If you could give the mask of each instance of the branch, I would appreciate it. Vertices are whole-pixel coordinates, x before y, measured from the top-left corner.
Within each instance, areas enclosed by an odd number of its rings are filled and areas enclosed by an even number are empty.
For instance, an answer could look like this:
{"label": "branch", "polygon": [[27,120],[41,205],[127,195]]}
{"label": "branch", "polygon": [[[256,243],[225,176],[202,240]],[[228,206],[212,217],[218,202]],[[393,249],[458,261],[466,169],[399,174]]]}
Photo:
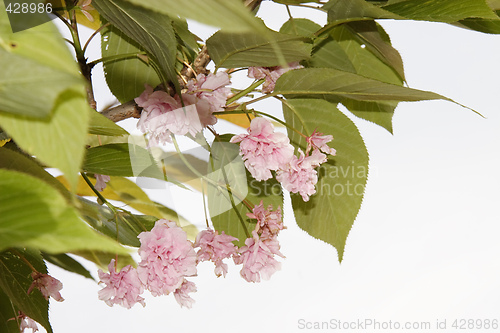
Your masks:
{"label": "branch", "polygon": [[101,114],[116,123],[117,122],[129,118],[140,118],[142,108],[137,105],[134,100],[130,101],[116,107],[102,111]]}

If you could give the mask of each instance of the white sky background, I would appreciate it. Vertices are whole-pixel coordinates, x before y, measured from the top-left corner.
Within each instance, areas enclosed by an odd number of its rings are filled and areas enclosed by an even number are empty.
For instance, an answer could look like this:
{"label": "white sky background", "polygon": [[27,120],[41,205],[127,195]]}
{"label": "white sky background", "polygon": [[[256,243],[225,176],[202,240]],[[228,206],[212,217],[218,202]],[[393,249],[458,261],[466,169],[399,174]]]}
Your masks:
{"label": "white sky background", "polygon": [[[63,282],[64,303],[51,302],[51,321],[55,332],[192,332],[201,330],[223,332],[303,332],[298,320],[307,322],[344,321],[372,319],[381,322],[430,322],[433,328],[422,332],[451,332],[454,319],[500,319],[500,213],[499,209],[500,195],[500,109],[498,99],[500,92],[500,36],[487,35],[440,24],[421,22],[381,21],[404,60],[407,80],[410,87],[433,91],[449,97],[482,113],[486,119],[450,102],[438,101],[400,104],[394,116],[394,135],[371,123],[354,118],[369,150],[371,171],[362,208],[349,235],[342,264],[338,263],[336,249],[315,239],[296,227],[288,198],[285,199],[285,229],[280,235],[281,251],[287,258],[281,260],[283,268],[268,281],[252,285],[240,277],[238,268],[231,266],[227,278],[215,278],[212,263],[200,263],[198,277],[191,279],[198,286],[193,309],[180,308],[172,296],[147,297],[145,309],[138,305],[129,310],[116,306],[111,308],[97,299],[98,286],[92,281],[50,266],[51,273]],[[181,214],[203,227],[202,200],[179,191],[174,191],[175,205]],[[264,2],[260,12],[270,27],[276,29],[287,19],[285,7]],[[260,106],[261,110],[276,114],[281,114],[280,104],[268,103]],[[235,127],[220,122],[215,126],[219,132],[232,131]],[[156,191],[156,200],[165,202],[168,190]],[[435,330],[437,320],[446,320],[448,330]],[[99,86],[97,96],[101,101],[110,99]],[[136,119],[123,122],[128,129],[133,129]],[[213,31],[197,31],[198,35],[207,38]],[[355,332],[359,330],[327,329],[323,331]],[[358,332],[375,332],[380,331],[369,327]],[[98,80],[101,74],[96,69],[93,79]],[[98,52],[98,43],[93,42],[94,52]],[[85,265],[95,273],[94,265]],[[303,10],[295,10],[297,18]]]}

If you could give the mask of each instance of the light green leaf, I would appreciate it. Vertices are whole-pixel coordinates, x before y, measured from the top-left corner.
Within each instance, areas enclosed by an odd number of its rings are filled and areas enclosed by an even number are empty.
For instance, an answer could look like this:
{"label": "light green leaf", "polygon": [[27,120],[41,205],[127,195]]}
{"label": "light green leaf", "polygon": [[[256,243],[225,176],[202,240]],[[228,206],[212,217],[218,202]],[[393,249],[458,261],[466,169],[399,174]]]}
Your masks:
{"label": "light green leaf", "polygon": [[[246,238],[251,237],[251,233],[255,228],[255,220],[251,220],[245,214],[252,211],[242,202],[243,200],[252,207],[259,204],[262,199],[265,207],[272,204],[274,210],[283,205],[283,201],[281,185],[274,179],[260,182],[256,181],[246,170],[242,160],[239,154],[239,145],[228,143],[230,136],[221,136],[221,141],[212,146],[212,156],[213,168],[209,162],[209,173],[208,177],[221,186],[217,187],[210,183],[207,183],[207,194],[208,206],[212,222],[215,229],[221,232],[222,231],[240,240],[235,242],[238,246],[243,246]],[[236,209],[233,209],[230,196],[232,196]],[[226,185],[230,185],[231,193],[226,189]]]}
{"label": "light green leaf", "polygon": [[428,0],[424,2],[420,0],[409,0],[391,4],[383,7],[383,9],[409,19],[416,20],[433,21],[450,23],[469,18],[478,18],[496,20],[500,19],[486,3],[484,0]]}
{"label": "light green leaf", "polygon": [[[161,82],[153,68],[137,57],[132,57],[125,59],[103,61],[106,81],[111,91],[118,100],[122,103],[127,102],[139,96],[145,89],[144,84],[148,84],[154,88]],[[120,31],[115,26],[111,26],[101,33],[101,50],[103,58],[129,54],[137,54],[143,51],[138,44]]]}
{"label": "light green leaf", "polygon": [[[457,26],[482,32],[487,33],[496,34],[500,34],[500,21],[496,20],[476,19],[466,19],[462,20],[455,24]],[[500,10],[496,10],[496,14],[500,16]]]}
{"label": "light green leaf", "polygon": [[103,17],[145,49],[154,60],[159,67],[161,79],[166,83],[171,82],[178,88],[177,74],[175,69],[177,46],[176,38],[172,25],[172,20],[167,16],[154,11],[143,8],[126,1],[118,0],[94,0],[92,4],[99,12]]}
{"label": "light green leaf", "polygon": [[107,267],[112,259],[115,259],[115,262],[118,270],[128,265],[135,267],[138,265],[130,255],[118,255],[118,256],[114,253],[92,250],[84,250],[80,251],[74,251],[70,253],[76,255],[96,264],[97,266],[107,272]]}
{"label": "light green leaf", "polygon": [[[311,196],[309,202],[304,202],[301,196],[297,194],[292,194],[292,204],[297,224],[312,236],[328,243],[335,247],[338,252],[339,261],[342,261],[346,239],[360,208],[368,173],[368,153],[358,130],[352,121],[337,109],[335,105],[326,101],[317,99],[289,99],[284,105],[285,120],[294,128],[307,135],[311,135],[315,130],[328,135],[333,135],[334,139],[329,145],[336,149],[336,156],[330,156],[327,162],[321,165],[318,171],[319,179],[316,185],[317,194]],[[289,130],[288,134],[291,141],[297,143],[304,148],[306,144],[304,138],[295,132]]]}
{"label": "light green leaf", "polygon": [[208,51],[212,59],[218,67],[227,67],[225,68],[252,66],[266,66],[268,67],[280,65],[282,58],[275,51],[278,45],[282,56],[287,63],[308,59],[310,56],[312,45],[307,43],[308,39],[295,35],[281,34],[268,29],[267,36],[259,32],[233,33],[219,31],[207,40],[207,45]]}
{"label": "light green leaf", "polygon": [[80,73],[77,65],[68,48],[57,29],[52,23],[48,23],[16,33],[12,33],[3,1],[0,6],[0,111],[16,115],[23,115],[38,118],[47,118],[60,100],[60,96],[69,89],[79,89],[84,87],[85,83]]}
{"label": "light green leaf", "polygon": [[279,32],[285,34],[289,34],[296,35],[304,37],[312,38],[314,35],[314,33],[321,29],[320,25],[308,19],[302,18],[291,18],[282,25]]}
{"label": "light green leaf", "polygon": [[65,174],[73,188],[76,184],[77,177],[83,157],[89,117],[89,107],[84,89],[76,91],[66,91],[60,95],[56,104],[51,118],[47,120],[36,119],[23,116],[17,116],[0,113],[0,125],[15,141],[24,151],[35,156],[42,162],[51,167],[57,168]]}
{"label": "light green leaf", "polygon": [[332,99],[340,101],[346,98],[364,101],[414,101],[439,99],[450,100],[435,93],[398,86],[371,79],[355,74],[328,68],[307,68],[292,70],[282,75],[277,81],[274,93],[277,94]]}
{"label": "light green leaf", "polygon": [[42,258],[39,253],[31,250],[20,250],[0,252],[0,288],[8,297],[14,306],[23,312],[29,317],[36,321],[46,329],[48,333],[52,333],[52,329],[48,317],[48,309],[49,303],[36,287],[28,296],[27,292],[33,281],[31,276],[32,268],[18,256],[20,255],[32,265],[38,272],[47,274],[47,270]]}
{"label": "light green leaf", "polygon": [[97,135],[114,136],[118,136],[130,134],[126,130],[121,127],[98,112],[90,108],[89,107],[90,116],[88,133]]}
{"label": "light green leaf", "polygon": [[10,247],[29,247],[39,249],[51,253],[59,253],[82,249],[94,249],[120,253],[127,253],[127,251],[112,240],[100,235],[86,225],[58,191],[41,180],[23,173],[8,170],[0,169],[0,212],[0,251]]}
{"label": "light green leaf", "polygon": [[71,200],[71,194],[63,185],[32,158],[24,155],[22,153],[5,148],[0,148],[0,169],[4,169],[22,172],[35,177],[43,181],[59,191],[69,203]]}
{"label": "light green leaf", "polygon": [[228,31],[239,32],[249,32],[256,31],[265,32],[265,25],[251,13],[249,9],[244,7],[242,1],[226,0],[192,0],[188,1],[168,0],[129,0],[130,2],[173,17],[178,16],[183,18],[192,19],[201,23],[221,28]]}
{"label": "light green leaf", "polygon": [[87,278],[94,280],[94,279],[88,270],[84,267],[77,261],[71,257],[66,254],[62,253],[60,254],[56,254],[42,253],[44,260],[70,272],[75,273]]}
{"label": "light green leaf", "polygon": [[364,0],[331,0],[323,6],[323,10],[327,10],[329,26],[334,26],[346,22],[362,20],[367,18],[382,19],[404,19],[404,18],[391,12],[387,11]]}

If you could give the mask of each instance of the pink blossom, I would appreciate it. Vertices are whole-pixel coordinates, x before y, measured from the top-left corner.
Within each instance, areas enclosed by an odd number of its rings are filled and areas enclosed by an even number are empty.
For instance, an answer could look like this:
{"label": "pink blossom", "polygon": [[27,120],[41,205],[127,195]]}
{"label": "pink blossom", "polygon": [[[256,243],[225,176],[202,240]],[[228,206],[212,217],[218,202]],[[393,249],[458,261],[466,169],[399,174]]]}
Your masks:
{"label": "pink blossom", "polygon": [[171,134],[184,135],[189,134],[194,135],[202,130],[204,125],[200,119],[200,115],[205,118],[203,105],[198,105],[196,98],[187,102],[183,106],[178,96],[175,98],[163,91],[153,91],[152,87],[146,85],[146,89],[135,101],[143,110],[137,126],[142,132],[150,134],[150,144],[154,145],[163,144],[166,142],[171,142]]}
{"label": "pink blossom", "polygon": [[153,296],[157,296],[173,292],[180,287],[184,280],[184,277],[196,275],[197,271],[196,267],[197,261],[197,257],[192,244],[187,238],[187,234],[171,220],[159,219],[150,232],[143,232],[137,237],[141,240],[141,245],[139,249],[139,254],[142,260],[139,264],[138,269],[138,274],[140,279]]}
{"label": "pink blossom", "polygon": [[29,295],[34,288],[38,288],[46,300],[48,300],[50,296],[55,300],[59,302],[65,301],[59,292],[63,287],[62,283],[58,280],[47,274],[42,273],[38,272],[32,272],[31,274],[33,281],[27,292]]}
{"label": "pink blossom", "polygon": [[309,196],[310,196],[316,193],[315,185],[318,180],[317,172],[314,168],[327,161],[326,155],[322,154],[318,149],[314,149],[311,155],[306,157],[303,152],[299,149],[300,158],[297,158],[294,154],[293,158],[286,168],[277,171],[276,179],[282,184],[285,189],[293,193],[300,193],[304,201],[309,201]]}
{"label": "pink blossom", "polygon": [[261,282],[261,276],[264,280],[268,280],[275,272],[281,268],[281,263],[274,259],[274,255],[284,257],[279,251],[280,248],[279,243],[275,237],[267,239],[260,239],[255,230],[252,233],[254,238],[247,238],[245,241],[245,246],[241,247],[239,250],[240,255],[234,257],[234,262],[237,264],[242,264],[243,266],[240,273],[243,278],[249,282]]}
{"label": "pink blossom", "polygon": [[273,207],[270,204],[266,210],[263,205],[263,201],[261,201],[260,204],[255,206],[252,213],[245,214],[250,218],[257,219],[257,225],[255,230],[261,234],[261,239],[267,239],[276,236],[278,232],[284,228],[282,220],[281,208],[279,206],[276,211],[272,211]]}
{"label": "pink blossom", "polygon": [[225,277],[228,270],[227,264],[223,263],[222,260],[236,254],[237,248],[232,242],[238,239],[224,233],[224,231],[220,234],[216,231],[208,229],[209,230],[204,230],[198,233],[194,246],[200,248],[197,253],[198,257],[198,261],[205,261],[210,260],[215,263],[215,273],[219,278],[222,274]]}
{"label": "pink blossom", "polygon": [[104,301],[107,305],[112,306],[118,304],[129,309],[138,302],[144,306],[145,306],[144,298],[140,296],[143,293],[144,289],[140,280],[136,269],[129,265],[122,268],[120,272],[116,272],[115,261],[113,258],[108,266],[109,273],[105,273],[101,270],[97,271],[100,279],[100,283],[105,283],[106,287],[99,291],[98,294],[99,299]]}
{"label": "pink blossom", "polygon": [[198,291],[197,290],[196,285],[192,282],[184,279],[184,280],[180,287],[174,291],[174,295],[176,300],[181,307],[186,306],[184,307],[191,308],[193,303],[196,301],[187,294],[189,293]]}
{"label": "pink blossom", "polygon": [[249,134],[243,134],[235,136],[229,141],[233,143],[240,142],[240,154],[245,162],[245,165],[254,178],[259,181],[266,180],[272,177],[271,170],[277,170],[288,163],[292,158],[294,149],[286,135],[282,133],[275,133],[273,124],[268,119],[261,117],[257,117],[251,120],[250,128],[247,130]]}
{"label": "pink blossom", "polygon": [[281,66],[267,67],[249,67],[248,72],[248,77],[253,78],[258,80],[265,79],[262,89],[262,93],[270,93],[274,90],[276,82],[281,75],[290,70],[301,68],[303,67],[298,62],[294,62],[289,64],[286,68]]}
{"label": "pink blossom", "polygon": [[222,111],[228,97],[231,92],[231,88],[225,87],[231,83],[228,74],[225,72],[219,72],[215,75],[211,73],[207,75],[201,74],[197,75],[196,80],[191,80],[187,83],[188,93],[196,94],[195,96],[209,103],[211,112]]}
{"label": "pink blossom", "polygon": [[97,191],[101,192],[106,188],[107,184],[110,180],[110,176],[106,175],[96,174],[95,173],[96,183],[94,186]]}
{"label": "pink blossom", "polygon": [[336,154],[336,150],[335,149],[328,146],[327,143],[333,140],[333,136],[331,135],[324,135],[321,133],[314,131],[311,136],[306,139],[308,144],[306,151],[306,154],[308,154],[311,148],[320,150],[324,153],[327,154],[334,155]]}

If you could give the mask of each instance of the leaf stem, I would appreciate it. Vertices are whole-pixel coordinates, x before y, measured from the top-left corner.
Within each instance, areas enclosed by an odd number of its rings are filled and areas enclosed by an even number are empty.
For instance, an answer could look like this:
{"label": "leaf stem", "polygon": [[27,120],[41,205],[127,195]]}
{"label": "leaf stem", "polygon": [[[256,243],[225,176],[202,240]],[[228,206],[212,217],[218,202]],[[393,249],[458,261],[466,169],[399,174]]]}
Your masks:
{"label": "leaf stem", "polygon": [[147,53],[145,52],[141,52],[137,53],[131,53],[116,55],[104,57],[100,58],[88,63],[88,65],[94,66],[101,62],[117,61],[129,59],[138,57],[136,58],[142,59],[138,56],[140,55],[144,55]]}
{"label": "leaf stem", "polygon": [[94,32],[89,38],[86,42],[83,48],[83,53],[85,53],[88,46],[91,40],[100,32],[105,28],[109,26],[110,24],[111,23],[106,23],[100,27],[95,31]]}
{"label": "leaf stem", "polygon": [[245,96],[259,86],[265,82],[265,79],[261,79],[252,83],[250,86],[234,95],[231,97],[226,101],[226,105],[228,105],[237,100]]}
{"label": "leaf stem", "polygon": [[15,249],[11,249],[10,251],[14,254],[18,256],[22,261],[28,265],[28,266],[33,272],[38,273],[38,270],[23,256],[20,252]]}

